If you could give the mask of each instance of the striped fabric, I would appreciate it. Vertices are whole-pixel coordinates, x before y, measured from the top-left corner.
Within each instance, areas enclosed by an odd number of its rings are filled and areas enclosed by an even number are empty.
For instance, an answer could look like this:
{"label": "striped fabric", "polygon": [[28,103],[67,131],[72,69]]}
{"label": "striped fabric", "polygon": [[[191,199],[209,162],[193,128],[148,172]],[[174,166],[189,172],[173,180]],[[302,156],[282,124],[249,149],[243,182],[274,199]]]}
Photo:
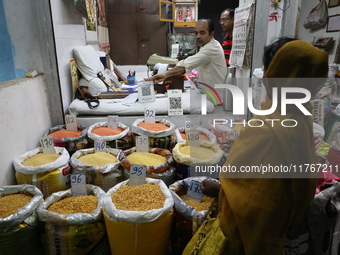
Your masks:
{"label": "striped fabric", "polygon": [[229,66],[229,59],[231,51],[232,45],[232,38],[228,36],[230,35],[228,33],[224,36],[222,44],[222,49],[223,47],[225,57],[226,65]]}

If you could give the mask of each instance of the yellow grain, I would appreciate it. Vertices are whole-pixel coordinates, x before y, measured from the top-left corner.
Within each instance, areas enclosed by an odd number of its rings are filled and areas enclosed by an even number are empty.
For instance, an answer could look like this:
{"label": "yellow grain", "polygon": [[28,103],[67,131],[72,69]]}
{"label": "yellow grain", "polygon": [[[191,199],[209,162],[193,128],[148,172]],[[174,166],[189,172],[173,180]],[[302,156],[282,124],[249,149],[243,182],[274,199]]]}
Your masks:
{"label": "yellow grain", "polygon": [[183,154],[188,155],[191,157],[203,160],[209,159],[213,157],[215,153],[215,151],[209,148],[205,147],[188,146],[184,146],[179,149],[179,151]]}
{"label": "yellow grain", "polygon": [[54,162],[60,155],[58,154],[39,153],[38,153],[22,162],[22,165],[25,166],[30,166],[34,167],[38,166],[43,165]]}
{"label": "yellow grain", "polygon": [[127,158],[131,164],[141,164],[149,166],[155,165],[159,165],[165,163],[166,163],[166,158],[160,155],[152,153],[135,152],[128,155]]}
{"label": "yellow grain", "polygon": [[57,213],[60,214],[83,213],[90,213],[90,214],[97,208],[98,202],[98,198],[93,195],[86,195],[88,196],[67,197],[54,203],[47,208],[48,211],[52,211]]}
{"label": "yellow grain", "polygon": [[102,166],[108,164],[116,163],[117,161],[116,157],[113,155],[109,153],[103,152],[95,152],[97,153],[87,154],[78,158],[78,160],[79,160],[83,163],[94,166]]}
{"label": "yellow grain", "polygon": [[32,196],[24,194],[12,194],[14,195],[9,195],[2,197],[0,197],[0,218],[5,218],[13,214],[19,210],[21,208],[30,202],[32,198]]}
{"label": "yellow grain", "polygon": [[122,185],[116,192],[111,195],[112,201],[117,209],[121,210],[132,211],[147,211],[155,209],[163,208],[165,200],[165,196],[159,186],[151,183],[137,186]]}
{"label": "yellow grain", "polygon": [[185,196],[181,196],[181,199],[185,202],[187,206],[191,206],[195,208],[196,211],[200,211],[207,210],[209,209],[214,199],[215,198],[211,197],[204,195],[202,198],[202,200],[200,204],[199,202],[192,200],[185,200]]}

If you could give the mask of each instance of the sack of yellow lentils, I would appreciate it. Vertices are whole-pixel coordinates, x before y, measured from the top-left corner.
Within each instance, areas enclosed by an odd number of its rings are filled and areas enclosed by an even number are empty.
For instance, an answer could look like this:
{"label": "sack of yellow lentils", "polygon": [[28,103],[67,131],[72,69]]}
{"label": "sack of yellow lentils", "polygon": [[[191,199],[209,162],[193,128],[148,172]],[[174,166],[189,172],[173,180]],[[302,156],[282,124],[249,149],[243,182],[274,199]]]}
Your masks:
{"label": "sack of yellow lentils", "polygon": [[104,191],[100,187],[86,184],[87,196],[79,196],[73,197],[71,189],[54,193],[50,196],[38,207],[37,211],[41,225],[40,231],[42,240],[44,244],[45,254],[74,254],[78,255],[87,254],[95,255],[110,254],[110,250],[105,226],[102,215],[102,208]]}
{"label": "sack of yellow lentils", "polygon": [[115,185],[123,180],[121,169],[119,168],[120,164],[118,158],[118,154],[122,151],[120,150],[111,148],[107,148],[102,152],[95,152],[94,148],[89,149],[85,149],[76,151],[71,157],[70,162],[72,169],[72,173],[84,173],[86,178],[86,183],[98,186],[102,188],[105,192]]}
{"label": "sack of yellow lentils", "polygon": [[[217,143],[216,136],[210,131],[209,130],[199,126],[197,126],[196,125],[195,130],[199,131],[199,138],[200,140],[204,140],[213,143]],[[186,142],[186,139],[185,128],[183,127],[179,128],[178,127],[175,131],[177,142],[178,143],[182,143]]]}
{"label": "sack of yellow lentils", "polygon": [[14,159],[13,164],[16,172],[15,173],[16,179],[18,184],[32,184],[39,188],[43,194],[45,198],[52,194],[52,193],[70,188],[70,179],[71,169],[69,162],[70,157],[68,152],[65,148],[59,147],[55,147],[56,154],[43,153],[42,148],[39,147],[35,149],[27,152]]}
{"label": "sack of yellow lentils", "polygon": [[168,186],[174,182],[176,176],[176,172],[173,166],[174,162],[172,155],[169,150],[158,148],[150,148],[149,153],[136,152],[136,148],[134,147],[127,150],[121,151],[118,157],[120,163],[123,168],[123,173],[124,179],[128,179],[130,170],[132,164],[139,164],[146,165],[147,172],[146,175],[149,178],[162,179],[165,183]]}
{"label": "sack of yellow lentils", "polygon": [[54,145],[58,147],[63,147],[67,149],[70,154],[77,150],[87,148],[90,146],[87,136],[87,128],[83,126],[79,125],[77,127],[77,131],[70,131],[66,129],[66,125],[58,125],[56,126],[48,129],[47,133],[43,135],[46,136],[48,135],[52,137],[54,142]]}
{"label": "sack of yellow lentils", "polygon": [[175,147],[173,148],[172,153],[175,160],[177,175],[178,179],[184,179],[188,177],[199,176],[208,176],[212,178],[218,178],[219,166],[224,164],[224,153],[217,144],[205,141],[199,140],[200,146],[190,146],[185,143],[177,143]]}
{"label": "sack of yellow lentils", "polygon": [[0,189],[0,253],[3,254],[19,255],[24,254],[35,254],[33,255],[43,254],[38,227],[38,217],[36,213],[36,209],[41,203],[43,199],[43,195],[39,189],[32,185],[11,185],[9,186],[5,186]]}
{"label": "sack of yellow lentils", "polygon": [[108,127],[108,122],[99,122],[101,123],[96,123],[92,125],[88,128],[87,134],[88,138],[92,140],[93,141],[105,141],[108,147],[120,149],[124,149],[131,148],[133,145],[133,137],[129,127],[126,126],[120,122],[118,123],[118,127],[117,129],[113,129]]}
{"label": "sack of yellow lentils", "polygon": [[203,196],[201,203],[193,200],[185,200],[187,192],[192,180],[201,182],[206,179],[210,181],[220,182],[216,179],[205,177],[190,177],[174,182],[169,188],[171,192],[174,202],[174,217],[172,234],[171,236],[172,242],[171,242],[173,251],[177,254],[181,254],[186,246],[197,230],[207,217],[212,211],[217,212],[217,202],[213,197]]}
{"label": "sack of yellow lentils", "polygon": [[146,178],[146,184],[137,186],[129,186],[127,180],[120,183],[113,187],[105,194],[103,211],[112,254],[137,254],[141,255],[158,254],[167,254],[172,222],[173,210],[173,199],[169,190],[162,180],[158,180],[150,178]]}

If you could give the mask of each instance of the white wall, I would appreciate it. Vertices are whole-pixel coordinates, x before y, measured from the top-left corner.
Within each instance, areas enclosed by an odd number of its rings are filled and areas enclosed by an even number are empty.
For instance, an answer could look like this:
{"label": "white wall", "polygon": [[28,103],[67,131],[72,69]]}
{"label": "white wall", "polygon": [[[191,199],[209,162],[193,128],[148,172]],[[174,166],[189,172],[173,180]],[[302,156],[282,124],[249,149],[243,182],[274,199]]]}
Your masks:
{"label": "white wall", "polygon": [[39,42],[37,44],[37,39],[39,36],[37,27],[38,25],[36,17],[37,15],[35,7],[32,0],[16,0],[15,3],[11,0],[5,0],[3,1],[8,30],[11,38],[13,59],[16,73],[16,77],[23,77],[27,72],[37,70],[39,73],[43,73],[42,58]]}
{"label": "white wall", "polygon": [[[338,45],[339,40],[340,32],[326,32],[326,26],[323,28],[310,30],[312,29],[306,29],[303,27],[303,23],[306,18],[311,10],[319,3],[319,0],[302,0],[301,9],[300,19],[299,34],[299,39],[301,39],[307,41],[311,43],[320,37],[332,37],[336,41],[334,45],[332,50],[328,52],[329,54],[329,62],[330,64],[334,62],[334,59],[337,45]],[[336,14],[340,14],[340,6],[336,7],[330,8],[328,10],[328,15],[331,16]],[[328,5],[328,0],[326,1]]]}
{"label": "white wall", "polygon": [[39,146],[39,140],[51,126],[50,115],[48,104],[45,84],[43,74],[33,78],[22,78],[0,83],[0,97],[2,100],[2,110],[0,114],[1,123],[0,130],[1,151],[0,156],[0,187],[7,185],[16,184],[15,173],[12,162],[18,156]]}
{"label": "white wall", "polygon": [[72,98],[72,93],[71,78],[70,73],[69,62],[73,57],[73,53],[72,51],[75,46],[85,45],[85,30],[82,17],[74,12],[74,7],[62,0],[52,0],[51,3],[51,7],[55,40],[56,48],[56,52],[58,64],[60,84],[61,91],[63,104],[64,113],[66,113],[71,102]]}

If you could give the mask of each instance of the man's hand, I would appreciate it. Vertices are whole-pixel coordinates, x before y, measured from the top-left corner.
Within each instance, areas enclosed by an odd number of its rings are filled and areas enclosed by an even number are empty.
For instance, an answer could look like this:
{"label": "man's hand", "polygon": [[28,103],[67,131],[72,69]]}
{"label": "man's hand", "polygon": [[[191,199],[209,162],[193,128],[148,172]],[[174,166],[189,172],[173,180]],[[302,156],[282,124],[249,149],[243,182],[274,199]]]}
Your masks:
{"label": "man's hand", "polygon": [[158,74],[150,77],[144,80],[149,81],[153,81],[155,85],[156,84],[163,82],[166,78],[167,78],[165,74],[166,73],[160,73],[162,74]]}
{"label": "man's hand", "polygon": [[200,188],[203,194],[212,197],[218,197],[219,192],[220,188],[220,184],[217,182],[213,181],[203,180],[201,185]]}

